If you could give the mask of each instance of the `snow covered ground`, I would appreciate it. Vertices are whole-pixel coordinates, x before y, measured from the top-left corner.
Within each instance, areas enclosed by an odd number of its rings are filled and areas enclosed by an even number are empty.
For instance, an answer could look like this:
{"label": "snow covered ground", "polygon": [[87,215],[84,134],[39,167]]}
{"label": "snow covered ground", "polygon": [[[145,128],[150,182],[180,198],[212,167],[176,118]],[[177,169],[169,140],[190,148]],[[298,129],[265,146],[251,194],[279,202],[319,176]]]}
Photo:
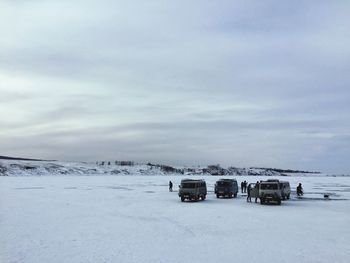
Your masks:
{"label": "snow covered ground", "polygon": [[[281,206],[247,203],[241,194],[235,199],[216,199],[212,191],[214,183],[218,178],[213,176],[203,177],[208,183],[209,194],[206,201],[181,203],[176,192],[168,193],[168,180],[173,180],[176,191],[182,176],[65,176],[19,177],[1,176],[0,184],[0,263],[16,262],[31,263],[51,262],[55,263],[84,262],[213,262],[312,262],[350,262],[350,177],[282,177],[289,180],[294,190],[297,184],[301,182],[306,193],[304,199],[296,199],[293,193],[292,200],[283,202]],[[252,183],[265,177],[237,177],[238,181],[246,180]],[[323,193],[330,193],[330,201],[323,200]]]}

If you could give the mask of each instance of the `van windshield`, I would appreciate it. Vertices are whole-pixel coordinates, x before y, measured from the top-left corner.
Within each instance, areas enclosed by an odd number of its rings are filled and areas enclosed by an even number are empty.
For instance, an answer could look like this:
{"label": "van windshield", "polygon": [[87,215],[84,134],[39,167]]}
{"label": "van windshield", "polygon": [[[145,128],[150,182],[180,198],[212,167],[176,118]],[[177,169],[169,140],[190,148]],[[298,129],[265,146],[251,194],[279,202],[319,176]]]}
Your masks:
{"label": "van windshield", "polygon": [[260,189],[265,190],[277,190],[278,188],[278,184],[261,184],[260,187]]}
{"label": "van windshield", "polygon": [[195,188],[195,183],[182,183],[182,188]]}
{"label": "van windshield", "polygon": [[231,186],[232,184],[232,182],[228,182],[221,181],[217,182],[217,185],[220,186]]}

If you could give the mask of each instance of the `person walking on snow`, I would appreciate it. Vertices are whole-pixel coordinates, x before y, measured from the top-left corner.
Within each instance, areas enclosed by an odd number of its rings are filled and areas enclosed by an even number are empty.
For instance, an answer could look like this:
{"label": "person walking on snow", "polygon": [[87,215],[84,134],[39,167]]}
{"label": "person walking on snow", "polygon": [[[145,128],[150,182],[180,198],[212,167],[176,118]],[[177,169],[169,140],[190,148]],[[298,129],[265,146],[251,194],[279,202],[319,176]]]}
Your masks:
{"label": "person walking on snow", "polygon": [[170,180],[169,182],[169,192],[172,192],[173,190],[173,184]]}
{"label": "person walking on snow", "polygon": [[241,193],[243,193],[244,186],[244,182],[242,180],[241,185]]}

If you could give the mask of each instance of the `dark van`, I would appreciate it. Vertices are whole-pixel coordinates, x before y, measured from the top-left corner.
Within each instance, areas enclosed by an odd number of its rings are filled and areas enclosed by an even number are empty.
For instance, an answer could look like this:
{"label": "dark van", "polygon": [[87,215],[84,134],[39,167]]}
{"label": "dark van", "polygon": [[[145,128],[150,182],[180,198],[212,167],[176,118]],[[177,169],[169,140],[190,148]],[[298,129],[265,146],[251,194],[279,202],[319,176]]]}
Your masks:
{"label": "dark van", "polygon": [[227,197],[231,198],[234,197],[232,196],[237,197],[238,189],[238,185],[236,180],[234,179],[221,179],[217,181],[215,185],[215,193],[217,197],[218,198],[223,197]]}
{"label": "dark van", "polygon": [[187,199],[188,200],[196,201],[200,199],[203,200],[207,199],[206,198],[207,192],[206,182],[203,180],[183,179],[182,181],[181,179],[181,184],[179,187],[179,192],[178,194],[181,199],[182,203],[183,202]]}

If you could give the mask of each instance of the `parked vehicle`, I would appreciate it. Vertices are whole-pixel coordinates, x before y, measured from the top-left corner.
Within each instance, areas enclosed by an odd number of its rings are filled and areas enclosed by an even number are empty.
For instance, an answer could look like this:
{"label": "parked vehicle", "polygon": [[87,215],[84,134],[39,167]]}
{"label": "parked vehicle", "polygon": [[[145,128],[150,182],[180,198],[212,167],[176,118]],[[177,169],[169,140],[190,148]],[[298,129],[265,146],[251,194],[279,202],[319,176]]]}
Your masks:
{"label": "parked vehicle", "polygon": [[282,196],[282,191],[280,186],[280,182],[277,180],[267,180],[269,181],[264,181],[260,182],[259,191],[260,204],[268,203],[271,201],[275,201],[279,205],[281,204]]}
{"label": "parked vehicle", "polygon": [[183,202],[187,199],[188,200],[192,200],[196,201],[200,199],[205,201],[207,193],[207,189],[206,182],[203,180],[184,179],[182,180],[181,181],[181,185],[179,185],[179,192],[178,194],[181,199],[182,203]]}
{"label": "parked vehicle", "polygon": [[257,188],[255,183],[252,183],[248,185],[248,188],[250,188],[250,198],[259,198],[259,188]]}
{"label": "parked vehicle", "polygon": [[291,189],[289,182],[285,181],[280,181],[280,185],[281,191],[282,191],[281,196],[283,200],[290,199]]}
{"label": "parked vehicle", "polygon": [[282,200],[290,199],[291,190],[289,182],[285,181],[280,181],[276,179],[270,179],[266,181],[269,182],[279,182],[281,191],[281,196]]}
{"label": "parked vehicle", "polygon": [[214,191],[218,199],[220,196],[224,197],[226,196],[230,198],[235,197],[237,197],[238,189],[238,184],[236,180],[234,179],[221,179],[216,182]]}

